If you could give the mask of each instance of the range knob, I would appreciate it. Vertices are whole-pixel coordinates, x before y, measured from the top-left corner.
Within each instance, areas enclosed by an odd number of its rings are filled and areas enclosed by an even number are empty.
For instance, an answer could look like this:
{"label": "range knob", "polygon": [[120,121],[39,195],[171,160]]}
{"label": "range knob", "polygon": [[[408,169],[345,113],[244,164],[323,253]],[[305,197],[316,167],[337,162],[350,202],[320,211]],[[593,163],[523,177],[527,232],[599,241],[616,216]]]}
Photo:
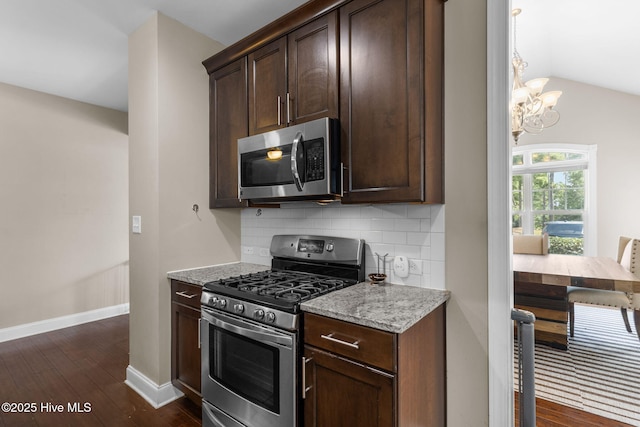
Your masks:
{"label": "range knob", "polygon": [[234,304],[234,306],[233,308],[236,313],[243,313],[244,311],[244,305],[242,304]]}
{"label": "range knob", "polygon": [[254,311],[254,318],[258,320],[260,320],[264,319],[265,314],[264,310],[260,309],[258,309]]}
{"label": "range knob", "polygon": [[227,304],[227,302],[226,300],[221,298],[221,299],[218,300],[218,306],[221,308],[225,308]]}
{"label": "range knob", "polygon": [[334,244],[332,243],[328,243],[326,246],[326,251],[328,252],[332,252],[334,249]]}
{"label": "range knob", "polygon": [[218,298],[216,297],[212,297],[210,298],[209,299],[209,303],[211,306],[215,306],[217,304],[218,300]]}
{"label": "range knob", "polygon": [[267,312],[266,315],[266,321],[270,323],[274,323],[276,319],[275,313],[271,312]]}

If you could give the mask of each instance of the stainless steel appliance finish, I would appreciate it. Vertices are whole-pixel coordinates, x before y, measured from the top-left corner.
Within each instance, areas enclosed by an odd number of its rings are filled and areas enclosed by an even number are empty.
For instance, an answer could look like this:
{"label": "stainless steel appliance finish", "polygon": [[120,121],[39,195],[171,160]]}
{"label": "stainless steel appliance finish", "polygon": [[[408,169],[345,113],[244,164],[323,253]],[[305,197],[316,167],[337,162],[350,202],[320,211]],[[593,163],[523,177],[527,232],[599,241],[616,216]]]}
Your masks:
{"label": "stainless steel appliance finish", "polygon": [[342,165],[340,161],[339,126],[337,119],[324,118],[276,130],[262,134],[238,139],[238,194],[240,200],[255,200],[277,202],[284,200],[302,200],[306,199],[323,200],[334,200],[342,195]]}
{"label": "stainless steel appliance finish", "polygon": [[273,237],[271,245],[272,269],[268,271],[210,282],[203,286],[201,328],[202,364],[203,426],[228,427],[297,427],[301,418],[300,361],[302,344],[299,307],[301,302],[362,281],[364,276],[364,240],[319,236],[277,235]]}
{"label": "stainless steel appliance finish", "polygon": [[226,427],[235,423],[248,426],[276,427],[297,425],[297,411],[295,387],[297,376],[297,333],[284,331],[264,326],[254,322],[225,315],[203,307],[201,320],[206,328],[201,328],[202,356],[203,371],[207,373],[206,380],[202,382],[202,391],[206,405],[210,400],[212,406],[228,416],[233,422],[218,424],[203,409],[203,425],[212,425],[218,427]]}

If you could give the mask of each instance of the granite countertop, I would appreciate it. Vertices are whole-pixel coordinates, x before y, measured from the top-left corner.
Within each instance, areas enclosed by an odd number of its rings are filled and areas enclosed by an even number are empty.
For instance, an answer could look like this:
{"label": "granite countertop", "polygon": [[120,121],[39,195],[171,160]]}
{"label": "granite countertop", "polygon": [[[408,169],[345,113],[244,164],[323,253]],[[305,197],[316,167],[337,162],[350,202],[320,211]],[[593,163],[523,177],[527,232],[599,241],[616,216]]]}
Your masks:
{"label": "granite countertop", "polygon": [[304,303],[300,306],[303,311],[337,319],[394,333],[402,333],[448,300],[450,296],[449,291],[394,284],[373,285],[368,282],[364,282],[318,297]]}
{"label": "granite countertop", "polygon": [[270,270],[270,266],[249,263],[237,262],[224,264],[205,267],[167,272],[167,277],[173,279],[188,283],[199,285],[203,285],[208,282],[240,275],[249,274],[263,271]]}

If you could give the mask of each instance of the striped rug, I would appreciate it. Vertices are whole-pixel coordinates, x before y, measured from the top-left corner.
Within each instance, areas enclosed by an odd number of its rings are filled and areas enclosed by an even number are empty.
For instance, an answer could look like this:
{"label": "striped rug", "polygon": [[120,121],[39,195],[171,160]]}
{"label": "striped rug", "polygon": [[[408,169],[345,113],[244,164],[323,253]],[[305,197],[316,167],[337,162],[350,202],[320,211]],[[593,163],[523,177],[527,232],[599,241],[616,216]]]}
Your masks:
{"label": "striped rug", "polygon": [[[633,333],[627,333],[619,310],[575,304],[575,337],[569,337],[568,351],[557,350],[543,345],[535,345],[535,385],[537,397],[573,407],[608,418],[640,427],[640,343],[633,324],[632,314],[628,313]],[[517,391],[517,378],[514,383]]]}

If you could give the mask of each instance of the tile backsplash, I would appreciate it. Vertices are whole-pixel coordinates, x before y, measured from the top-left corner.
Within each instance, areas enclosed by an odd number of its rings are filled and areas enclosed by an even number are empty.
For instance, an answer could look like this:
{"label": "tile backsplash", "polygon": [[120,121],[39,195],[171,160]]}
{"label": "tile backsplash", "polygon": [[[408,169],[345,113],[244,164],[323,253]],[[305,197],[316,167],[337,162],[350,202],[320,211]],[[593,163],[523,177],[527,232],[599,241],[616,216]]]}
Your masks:
{"label": "tile backsplash", "polygon": [[[269,265],[271,261],[269,249],[272,236],[276,234],[308,234],[365,239],[365,265],[367,274],[377,271],[377,262],[376,253],[382,255],[387,254],[386,271],[389,282],[440,289],[444,289],[444,217],[445,205],[423,205],[399,204],[346,206],[335,203],[325,206],[306,203],[283,204],[280,208],[246,208],[241,211],[241,261]],[[393,272],[393,257],[405,255],[410,262],[410,275],[405,278],[397,277]]]}

